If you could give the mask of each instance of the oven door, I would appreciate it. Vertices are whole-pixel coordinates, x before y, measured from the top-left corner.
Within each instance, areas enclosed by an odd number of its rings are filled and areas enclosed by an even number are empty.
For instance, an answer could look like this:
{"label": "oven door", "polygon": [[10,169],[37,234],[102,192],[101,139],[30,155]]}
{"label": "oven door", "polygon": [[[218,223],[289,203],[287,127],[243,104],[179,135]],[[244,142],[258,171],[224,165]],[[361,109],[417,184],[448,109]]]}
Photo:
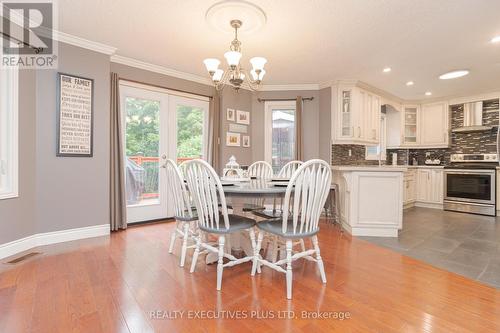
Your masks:
{"label": "oven door", "polygon": [[495,205],[496,184],[495,175],[495,170],[473,170],[447,169],[444,173],[444,200]]}

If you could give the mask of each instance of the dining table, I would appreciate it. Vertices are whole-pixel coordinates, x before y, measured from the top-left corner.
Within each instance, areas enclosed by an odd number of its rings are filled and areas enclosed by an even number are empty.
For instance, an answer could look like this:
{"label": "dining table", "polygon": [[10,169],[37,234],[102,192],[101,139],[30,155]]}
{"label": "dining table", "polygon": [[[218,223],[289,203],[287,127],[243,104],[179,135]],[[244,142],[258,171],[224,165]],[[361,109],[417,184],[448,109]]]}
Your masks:
{"label": "dining table", "polygon": [[[222,185],[226,199],[232,208],[234,214],[246,216],[252,212],[243,212],[243,206],[250,199],[257,199],[262,198],[274,200],[284,198],[288,184],[288,179],[280,179],[276,178],[266,179],[262,178],[260,179],[253,179],[242,181],[227,179],[221,180]],[[229,241],[227,245],[226,251],[230,252],[237,251],[242,251],[247,255],[253,254],[251,242],[247,233],[241,232],[237,232],[230,235]],[[216,254],[209,253],[206,258],[206,263],[211,263],[216,262],[218,258]],[[275,203],[272,209],[275,209]]]}

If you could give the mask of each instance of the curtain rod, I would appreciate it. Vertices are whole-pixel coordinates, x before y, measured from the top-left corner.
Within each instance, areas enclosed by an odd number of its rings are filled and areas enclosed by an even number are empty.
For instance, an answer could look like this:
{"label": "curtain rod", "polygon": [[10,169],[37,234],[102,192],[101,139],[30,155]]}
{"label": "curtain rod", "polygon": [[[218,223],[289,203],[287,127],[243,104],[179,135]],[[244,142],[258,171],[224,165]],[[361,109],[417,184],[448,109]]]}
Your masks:
{"label": "curtain rod", "polygon": [[[281,99],[277,98],[271,99],[264,99],[258,98],[259,103],[260,102],[271,101],[292,101],[297,100],[294,98],[285,98]],[[309,97],[305,98],[302,98],[303,101],[311,101],[315,98],[313,97]]]}
{"label": "curtain rod", "polygon": [[165,89],[178,92],[190,94],[198,96],[205,97],[211,99],[213,98],[213,96],[196,93],[189,91],[178,89],[153,84],[125,78],[120,77],[119,80],[126,81],[133,83],[151,86],[156,88]]}

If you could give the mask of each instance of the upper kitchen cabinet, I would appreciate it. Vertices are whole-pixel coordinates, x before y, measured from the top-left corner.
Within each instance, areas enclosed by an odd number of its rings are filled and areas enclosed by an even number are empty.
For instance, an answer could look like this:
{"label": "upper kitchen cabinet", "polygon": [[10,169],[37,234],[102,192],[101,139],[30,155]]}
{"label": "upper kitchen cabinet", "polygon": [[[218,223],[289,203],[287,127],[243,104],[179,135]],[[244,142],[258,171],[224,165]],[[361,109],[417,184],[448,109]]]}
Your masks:
{"label": "upper kitchen cabinet", "polygon": [[352,84],[341,84],[332,86],[332,142],[338,144],[368,144],[372,145],[379,143],[381,105],[379,96],[358,87]]}
{"label": "upper kitchen cabinet", "polygon": [[419,144],[424,147],[449,147],[449,108],[447,103],[439,102],[441,103],[424,104],[422,105],[420,119],[420,140]]}
{"label": "upper kitchen cabinet", "polygon": [[386,116],[388,120],[387,136],[387,148],[445,148],[449,146],[449,123],[450,119],[448,103],[444,102],[438,103],[434,103],[418,105],[403,105],[400,111],[393,109]]}

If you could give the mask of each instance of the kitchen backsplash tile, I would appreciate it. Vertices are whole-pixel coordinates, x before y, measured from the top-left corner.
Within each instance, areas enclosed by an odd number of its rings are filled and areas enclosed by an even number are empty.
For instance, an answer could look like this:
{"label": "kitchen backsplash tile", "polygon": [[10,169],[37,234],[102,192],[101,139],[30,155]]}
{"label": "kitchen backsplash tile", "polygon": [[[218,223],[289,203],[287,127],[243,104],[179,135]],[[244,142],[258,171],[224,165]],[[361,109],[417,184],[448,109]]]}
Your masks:
{"label": "kitchen backsplash tile", "polygon": [[[331,164],[334,165],[378,165],[378,160],[365,160],[365,145],[348,145],[332,144],[332,157]],[[351,156],[349,156],[349,149],[351,152]]]}

